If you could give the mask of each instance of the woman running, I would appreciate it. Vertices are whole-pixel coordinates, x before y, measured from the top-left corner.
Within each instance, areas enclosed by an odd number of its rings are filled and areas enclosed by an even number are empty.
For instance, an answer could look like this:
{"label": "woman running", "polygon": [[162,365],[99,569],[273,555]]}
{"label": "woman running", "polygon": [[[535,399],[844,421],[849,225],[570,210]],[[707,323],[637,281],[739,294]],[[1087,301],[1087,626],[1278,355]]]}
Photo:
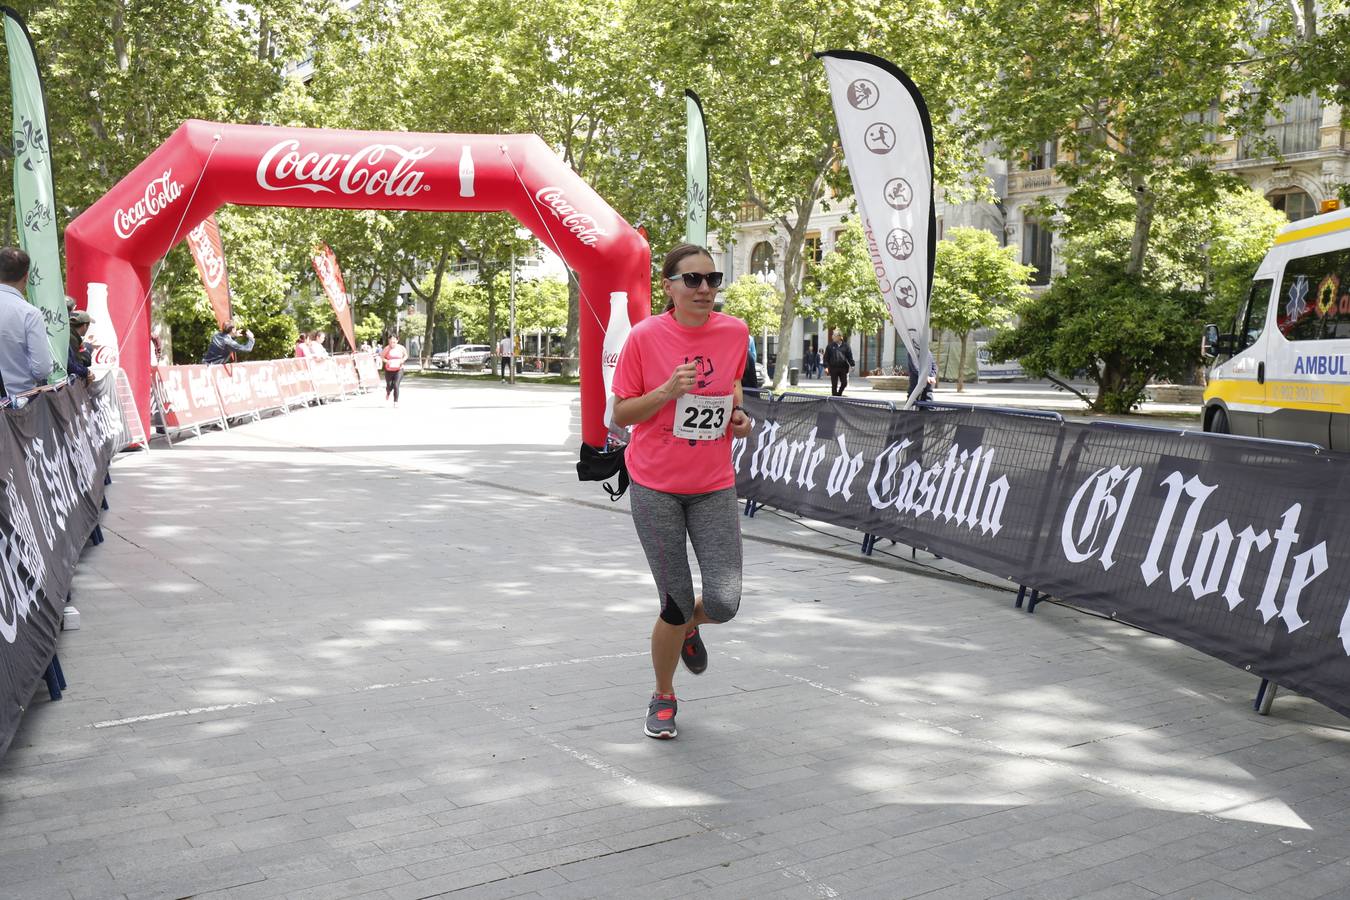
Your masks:
{"label": "woman running", "polygon": [[396,334],[391,334],[380,354],[384,370],[386,385],[386,402],[392,396],[394,408],[398,407],[400,385],[403,372],[403,366],[409,354],[406,348],[400,344]]}
{"label": "woman running", "polygon": [[[635,427],[624,457],[632,482],[630,492],[633,520],[657,586],[661,607],[650,640],[655,683],[644,731],[650,738],[667,739],[676,737],[674,675],[680,658],[695,675],[707,669],[707,652],[698,630],[703,623],[724,623],[736,615],[741,597],[742,557],[738,505],[731,459],[732,436],[747,437],[753,424],[742,407],[741,379],[747,356],[748,328],[743,321],[714,311],[713,302],[723,279],[707,249],[684,243],[667,254],[661,271],[667,309],[635,325],[622,349],[613,382],[615,424]],[[701,570],[701,596],[695,596],[686,545],[691,542]]]}

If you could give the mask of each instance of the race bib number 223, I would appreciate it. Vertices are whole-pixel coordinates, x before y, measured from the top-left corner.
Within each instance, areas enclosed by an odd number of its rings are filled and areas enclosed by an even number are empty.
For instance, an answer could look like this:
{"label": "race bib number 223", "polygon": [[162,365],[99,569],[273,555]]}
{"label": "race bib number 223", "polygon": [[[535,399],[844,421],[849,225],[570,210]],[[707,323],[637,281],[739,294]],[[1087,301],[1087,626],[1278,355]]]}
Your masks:
{"label": "race bib number 223", "polygon": [[712,396],[685,394],[677,400],[673,428],[674,437],[692,440],[714,440],[723,436],[728,427],[733,399],[732,395]]}

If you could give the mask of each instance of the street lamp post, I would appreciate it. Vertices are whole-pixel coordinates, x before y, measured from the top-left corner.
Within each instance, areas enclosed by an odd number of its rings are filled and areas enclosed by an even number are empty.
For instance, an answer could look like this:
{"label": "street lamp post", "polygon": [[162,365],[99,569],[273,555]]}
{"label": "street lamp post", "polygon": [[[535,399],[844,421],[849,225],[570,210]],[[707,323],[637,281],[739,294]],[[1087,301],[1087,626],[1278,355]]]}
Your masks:
{"label": "street lamp post", "polygon": [[511,247],[511,258],[510,271],[508,336],[511,351],[508,357],[508,383],[514,386],[516,373],[515,350],[516,308],[515,303],[516,277],[516,257],[514,241]]}
{"label": "street lamp post", "polygon": [[[509,383],[514,385],[517,365],[516,354],[517,343],[516,332],[516,282],[517,278],[515,241],[511,245],[511,255],[509,301],[509,315],[508,334],[511,346],[511,354],[509,360]],[[532,236],[531,232],[523,228],[515,228],[514,235],[517,241],[523,241],[528,239]]]}

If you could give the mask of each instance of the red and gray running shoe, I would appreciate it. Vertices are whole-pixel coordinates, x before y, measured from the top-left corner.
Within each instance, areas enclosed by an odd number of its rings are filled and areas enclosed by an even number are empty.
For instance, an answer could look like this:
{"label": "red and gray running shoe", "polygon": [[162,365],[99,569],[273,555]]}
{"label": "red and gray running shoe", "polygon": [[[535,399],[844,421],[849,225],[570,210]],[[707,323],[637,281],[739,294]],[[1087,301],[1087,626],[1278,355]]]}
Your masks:
{"label": "red and gray running shoe", "polygon": [[687,634],[681,650],[681,659],[690,672],[697,675],[702,673],[706,670],[708,663],[708,656],[706,647],[700,636],[698,626]]}
{"label": "red and gray running shoe", "polygon": [[671,739],[677,736],[675,717],[677,710],[677,700],[674,694],[653,694],[649,704],[649,709],[644,729],[645,735],[657,739]]}

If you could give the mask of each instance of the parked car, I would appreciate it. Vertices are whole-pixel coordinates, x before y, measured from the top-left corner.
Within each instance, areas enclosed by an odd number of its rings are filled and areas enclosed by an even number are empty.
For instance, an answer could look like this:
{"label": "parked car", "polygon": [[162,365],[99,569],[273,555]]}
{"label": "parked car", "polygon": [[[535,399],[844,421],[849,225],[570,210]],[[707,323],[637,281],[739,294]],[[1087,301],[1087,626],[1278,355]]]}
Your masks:
{"label": "parked car", "polygon": [[491,349],[488,345],[470,344],[462,344],[454,347],[449,350],[434,354],[431,358],[431,366],[440,369],[480,369],[488,365],[491,355]]}

